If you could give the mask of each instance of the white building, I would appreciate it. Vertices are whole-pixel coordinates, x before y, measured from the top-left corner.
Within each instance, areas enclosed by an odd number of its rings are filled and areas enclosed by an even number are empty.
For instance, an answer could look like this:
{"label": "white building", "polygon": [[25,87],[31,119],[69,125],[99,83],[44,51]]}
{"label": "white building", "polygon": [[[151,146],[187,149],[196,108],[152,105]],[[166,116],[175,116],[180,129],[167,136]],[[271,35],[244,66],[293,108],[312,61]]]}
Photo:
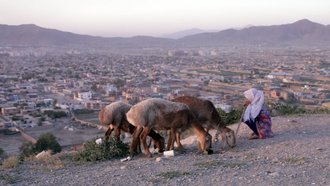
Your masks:
{"label": "white building", "polygon": [[111,85],[108,84],[105,88],[106,94],[108,95],[112,95],[117,93],[118,91],[117,87],[116,86],[111,84]]}
{"label": "white building", "polygon": [[75,95],[74,99],[78,100],[79,101],[87,101],[91,99],[92,97],[92,92],[90,91],[86,92],[79,92]]}

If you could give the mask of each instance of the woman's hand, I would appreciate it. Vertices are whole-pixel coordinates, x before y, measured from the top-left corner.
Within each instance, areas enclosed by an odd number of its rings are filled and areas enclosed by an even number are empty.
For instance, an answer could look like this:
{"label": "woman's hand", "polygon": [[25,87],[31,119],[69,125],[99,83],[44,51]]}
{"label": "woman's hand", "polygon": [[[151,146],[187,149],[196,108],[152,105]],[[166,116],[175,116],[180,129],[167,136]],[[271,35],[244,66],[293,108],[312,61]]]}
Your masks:
{"label": "woman's hand", "polygon": [[251,102],[247,99],[245,99],[244,102],[244,107],[247,107]]}

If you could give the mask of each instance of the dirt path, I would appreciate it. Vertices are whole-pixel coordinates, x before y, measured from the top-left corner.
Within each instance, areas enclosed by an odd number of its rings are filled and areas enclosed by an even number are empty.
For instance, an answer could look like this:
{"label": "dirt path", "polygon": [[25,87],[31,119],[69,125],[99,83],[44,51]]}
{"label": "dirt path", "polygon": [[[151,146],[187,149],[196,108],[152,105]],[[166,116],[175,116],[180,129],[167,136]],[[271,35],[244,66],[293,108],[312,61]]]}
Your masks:
{"label": "dirt path", "polygon": [[[246,126],[242,124],[237,141],[237,147],[229,150],[224,153],[220,153],[219,148],[220,143],[214,144],[215,154],[209,155],[201,155],[197,153],[197,149],[194,137],[190,137],[181,141],[187,150],[184,154],[182,154],[169,158],[165,158],[159,155],[152,158],[136,157],[132,161],[123,163],[117,160],[80,165],[66,164],[65,168],[54,171],[45,171],[45,169],[25,164],[21,165],[14,169],[10,170],[0,171],[1,174],[15,179],[14,184],[17,185],[330,185],[330,115],[306,115],[308,116],[273,117],[273,130],[276,137],[263,140],[247,140],[247,137],[250,132]],[[5,179],[2,179],[0,174],[0,186],[9,182]],[[236,130],[237,124],[230,127]],[[160,161],[155,160],[160,156]]]}

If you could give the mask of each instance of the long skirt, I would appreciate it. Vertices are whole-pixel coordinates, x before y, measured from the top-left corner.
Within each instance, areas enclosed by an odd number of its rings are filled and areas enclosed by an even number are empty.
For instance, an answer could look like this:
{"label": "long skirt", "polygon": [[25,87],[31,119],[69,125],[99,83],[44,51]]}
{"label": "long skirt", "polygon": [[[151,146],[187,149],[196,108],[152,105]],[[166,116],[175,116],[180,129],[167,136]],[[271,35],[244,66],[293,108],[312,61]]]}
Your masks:
{"label": "long skirt", "polygon": [[259,136],[260,139],[263,139],[267,137],[273,137],[273,133],[271,128],[272,124],[272,123],[269,112],[265,106],[263,106],[261,110],[259,115],[256,117],[254,121],[253,120],[245,121],[245,122],[254,133]]}

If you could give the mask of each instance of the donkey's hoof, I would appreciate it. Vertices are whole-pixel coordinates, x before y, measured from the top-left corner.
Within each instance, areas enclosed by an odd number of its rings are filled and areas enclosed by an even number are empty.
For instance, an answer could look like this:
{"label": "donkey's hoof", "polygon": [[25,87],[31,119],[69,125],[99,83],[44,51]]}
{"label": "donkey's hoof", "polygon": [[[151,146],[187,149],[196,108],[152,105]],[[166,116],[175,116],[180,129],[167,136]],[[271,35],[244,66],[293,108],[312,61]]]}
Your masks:
{"label": "donkey's hoof", "polygon": [[146,154],[147,159],[148,158],[152,158],[152,154],[151,153],[147,153],[149,154]]}
{"label": "donkey's hoof", "polygon": [[202,153],[206,155],[213,154],[213,150],[211,149],[207,150],[206,150]]}

